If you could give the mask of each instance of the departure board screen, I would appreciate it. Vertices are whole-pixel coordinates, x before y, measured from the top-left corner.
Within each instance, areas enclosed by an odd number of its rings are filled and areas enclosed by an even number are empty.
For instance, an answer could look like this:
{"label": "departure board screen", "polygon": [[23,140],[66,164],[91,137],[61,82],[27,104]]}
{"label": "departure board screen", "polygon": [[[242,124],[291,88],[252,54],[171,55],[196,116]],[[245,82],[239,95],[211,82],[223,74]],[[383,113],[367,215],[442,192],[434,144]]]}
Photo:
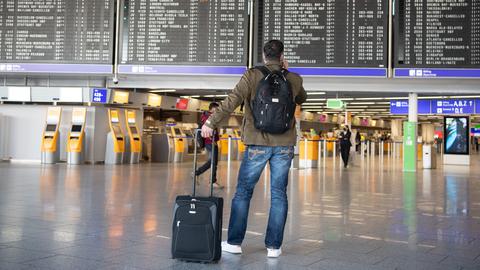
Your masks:
{"label": "departure board screen", "polygon": [[0,72],[32,72],[87,73],[112,73],[113,56],[114,0],[0,0]]}
{"label": "departure board screen", "polygon": [[[192,71],[228,73],[232,70],[214,68],[219,66],[228,67],[235,67],[243,73],[247,64],[248,46],[248,0],[232,0],[226,1],[216,0],[123,0],[123,17],[122,40],[120,59],[120,71],[130,73],[179,73]],[[206,66],[202,69],[185,69],[185,66]],[[173,69],[175,65],[180,67]]]}
{"label": "departure board screen", "polygon": [[[414,0],[396,0],[395,21],[395,44],[396,67],[405,68],[413,67],[450,68],[480,68],[480,0],[426,0],[422,1]],[[417,75],[412,71],[411,76],[421,76],[436,75],[430,73],[424,74],[419,70]]]}
{"label": "departure board screen", "polygon": [[256,45],[256,63],[262,62],[263,44],[272,39],[282,40],[285,45],[285,56],[291,67],[329,67],[386,68],[387,64],[388,18],[388,0],[349,0],[343,1],[321,0],[258,0],[256,25],[258,29]]}

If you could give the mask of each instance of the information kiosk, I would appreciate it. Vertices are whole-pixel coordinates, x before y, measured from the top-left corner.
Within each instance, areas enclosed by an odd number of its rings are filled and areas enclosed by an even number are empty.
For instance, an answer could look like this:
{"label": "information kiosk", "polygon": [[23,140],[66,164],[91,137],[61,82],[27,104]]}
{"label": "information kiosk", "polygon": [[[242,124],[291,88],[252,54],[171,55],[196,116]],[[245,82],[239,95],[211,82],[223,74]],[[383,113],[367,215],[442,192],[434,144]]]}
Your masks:
{"label": "information kiosk", "polygon": [[136,110],[125,110],[126,117],[127,121],[127,128],[126,149],[126,153],[125,157],[126,159],[126,163],[134,164],[139,163],[142,150],[142,142],[140,132],[136,123]]}
{"label": "information kiosk", "polygon": [[42,135],[41,156],[41,162],[44,164],[53,164],[58,162],[60,157],[60,150],[59,137],[60,139],[59,128],[61,119],[62,107],[49,107],[47,111],[47,118],[45,127]]}
{"label": "information kiosk", "polygon": [[185,135],[179,127],[171,127],[171,140],[168,141],[172,142],[173,140],[173,151],[170,152],[172,156],[171,157],[170,162],[175,162],[175,163],[179,162],[183,162],[184,155],[185,149]]}
{"label": "information kiosk", "polygon": [[67,148],[67,164],[79,164],[83,163],[84,158],[85,140],[85,134],[86,112],[86,108],[73,108],[72,113],[72,121],[70,130],[68,135]]}
{"label": "information kiosk", "polygon": [[120,118],[119,120],[120,115],[119,110],[115,109],[108,109],[108,115],[109,119],[110,131],[107,135],[107,144],[105,158],[105,164],[120,164],[122,163],[125,150],[125,144],[124,135],[121,128],[120,123]]}

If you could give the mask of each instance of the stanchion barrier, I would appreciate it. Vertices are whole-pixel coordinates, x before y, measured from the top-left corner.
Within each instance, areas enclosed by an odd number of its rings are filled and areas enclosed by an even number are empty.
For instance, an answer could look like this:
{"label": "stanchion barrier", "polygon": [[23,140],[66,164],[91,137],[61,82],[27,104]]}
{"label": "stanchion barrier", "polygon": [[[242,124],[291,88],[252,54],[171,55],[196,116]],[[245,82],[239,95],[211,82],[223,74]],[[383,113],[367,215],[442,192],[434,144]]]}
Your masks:
{"label": "stanchion barrier", "polygon": [[228,137],[228,145],[227,162],[229,168],[231,166],[231,162],[232,154],[231,155],[232,149],[232,138],[230,137]]}

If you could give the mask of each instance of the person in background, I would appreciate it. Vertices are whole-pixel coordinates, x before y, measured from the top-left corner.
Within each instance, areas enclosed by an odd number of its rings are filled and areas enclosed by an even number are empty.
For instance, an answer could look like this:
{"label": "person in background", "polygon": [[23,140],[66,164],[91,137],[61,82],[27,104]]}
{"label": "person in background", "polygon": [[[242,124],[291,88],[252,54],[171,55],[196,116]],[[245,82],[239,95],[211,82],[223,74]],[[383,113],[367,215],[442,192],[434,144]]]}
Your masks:
{"label": "person in background", "polygon": [[340,141],[340,146],[341,156],[344,163],[344,168],[348,168],[348,162],[350,154],[350,149],[352,145],[350,141],[351,137],[351,133],[348,127],[349,126],[344,126],[343,131],[342,130],[339,137]]}
{"label": "person in background", "polygon": [[355,149],[357,153],[360,153],[361,145],[361,138],[360,131],[357,131],[355,137],[355,145],[356,149]]}
{"label": "person in background", "polygon": [[267,163],[270,165],[271,179],[270,178],[271,200],[269,218],[265,238],[265,244],[268,257],[275,258],[280,256],[285,226],[288,213],[287,187],[291,162],[294,156],[294,146],[297,140],[297,130],[295,126],[295,119],[292,120],[287,130],[279,135],[260,130],[255,127],[254,113],[252,109],[252,104],[255,99],[258,85],[268,77],[263,74],[266,68],[271,73],[283,72],[284,78],[289,82],[292,95],[292,101],[299,105],[306,101],[307,95],[304,89],[302,78],[297,74],[287,71],[289,65],[284,59],[284,44],[278,40],[271,40],[264,45],[263,52],[265,67],[254,68],[247,71],[231,93],[221,104],[217,111],[211,116],[202,128],[202,136],[206,137],[211,136],[213,130],[239,106],[246,103],[242,128],[243,132],[242,141],[248,146],[240,167],[235,195],[232,201],[227,241],[222,243],[222,251],[234,254],[242,254],[241,246],[246,233],[250,204],[254,189]]}
{"label": "person in background", "polygon": [[[213,169],[212,173],[214,181],[213,187],[219,189],[224,188],[219,183],[218,185],[217,176],[218,152],[218,147],[216,147],[212,153],[212,144],[214,143],[216,144],[219,140],[219,135],[217,130],[215,138],[208,137],[204,138],[205,142],[205,147],[208,152],[209,156],[208,160],[201,166],[196,170],[195,175],[199,176],[205,172],[212,167],[211,164],[213,160]],[[201,120],[203,126],[210,116],[212,114],[216,111],[219,106],[219,103],[212,102],[209,106],[209,111],[202,114]]]}

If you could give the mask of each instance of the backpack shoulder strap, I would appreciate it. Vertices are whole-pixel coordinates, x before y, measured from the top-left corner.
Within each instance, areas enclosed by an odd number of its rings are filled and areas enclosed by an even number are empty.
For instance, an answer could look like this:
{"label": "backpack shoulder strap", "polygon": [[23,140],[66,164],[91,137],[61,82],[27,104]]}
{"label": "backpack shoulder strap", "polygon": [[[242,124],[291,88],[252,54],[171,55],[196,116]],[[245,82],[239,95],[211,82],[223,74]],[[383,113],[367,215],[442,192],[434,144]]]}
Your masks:
{"label": "backpack shoulder strap", "polygon": [[266,77],[271,74],[271,71],[265,66],[257,66],[253,68],[256,69],[257,69],[261,71],[264,76],[265,77]]}

